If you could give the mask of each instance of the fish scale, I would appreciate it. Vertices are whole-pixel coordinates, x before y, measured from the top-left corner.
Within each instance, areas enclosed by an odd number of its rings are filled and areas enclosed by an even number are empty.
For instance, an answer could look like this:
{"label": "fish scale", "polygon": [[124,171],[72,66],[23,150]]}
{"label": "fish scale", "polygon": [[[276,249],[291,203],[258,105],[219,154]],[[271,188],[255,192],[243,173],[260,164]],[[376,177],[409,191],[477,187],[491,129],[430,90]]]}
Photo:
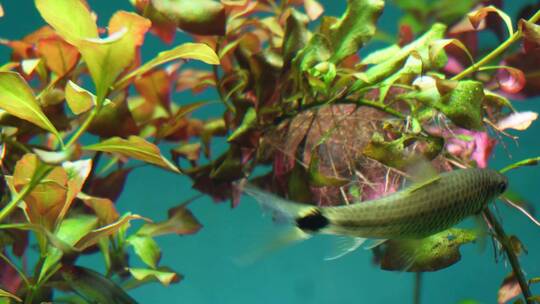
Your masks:
{"label": "fish scale", "polygon": [[435,179],[419,187],[412,187],[375,200],[344,206],[319,208],[319,212],[328,220],[328,224],[316,232],[345,235],[367,238],[394,239],[411,238],[421,238],[449,228],[467,217],[478,213],[493,199],[505,190],[507,182],[506,177],[494,170],[473,168],[443,173]]}

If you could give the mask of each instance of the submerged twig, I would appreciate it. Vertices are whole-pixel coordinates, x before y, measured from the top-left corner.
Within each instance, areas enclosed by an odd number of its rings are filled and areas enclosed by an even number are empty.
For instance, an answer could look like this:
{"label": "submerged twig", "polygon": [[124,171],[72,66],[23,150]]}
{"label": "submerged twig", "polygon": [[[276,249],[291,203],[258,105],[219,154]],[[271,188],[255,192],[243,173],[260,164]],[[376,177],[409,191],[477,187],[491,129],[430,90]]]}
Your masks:
{"label": "submerged twig", "polygon": [[415,272],[414,290],[413,297],[413,304],[420,304],[421,302],[421,293],[422,277],[422,273],[420,272]]}
{"label": "submerged twig", "polygon": [[492,227],[494,232],[497,239],[500,243],[507,256],[512,269],[515,276],[521,289],[522,294],[527,304],[532,304],[533,302],[529,299],[532,295],[528,285],[527,280],[521,267],[517,256],[513,249],[508,237],[505,232],[502,226],[490,210],[486,208],[483,212],[483,217],[487,220],[489,225]]}

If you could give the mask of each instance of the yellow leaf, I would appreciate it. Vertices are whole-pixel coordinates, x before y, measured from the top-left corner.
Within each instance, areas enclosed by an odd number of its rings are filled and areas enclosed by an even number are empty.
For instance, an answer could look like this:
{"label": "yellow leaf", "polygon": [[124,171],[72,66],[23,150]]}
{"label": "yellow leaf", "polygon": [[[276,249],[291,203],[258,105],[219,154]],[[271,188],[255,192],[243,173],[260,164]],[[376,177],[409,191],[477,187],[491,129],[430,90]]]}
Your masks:
{"label": "yellow leaf", "polygon": [[91,38],[98,38],[98,29],[90,11],[81,0],[35,0],[35,4],[42,17],[49,24],[68,42],[74,45],[77,45],[80,39]]}
{"label": "yellow leaf", "polygon": [[65,90],[65,96],[67,103],[69,107],[73,112],[73,113],[77,115],[85,112],[89,110],[94,106],[95,102],[95,96],[88,91],[82,88],[70,80],[66,85]]}
{"label": "yellow leaf", "polygon": [[26,82],[18,73],[12,72],[0,72],[0,108],[12,115],[24,120],[26,120],[54,134],[60,139],[61,138],[57,130],[42,111],[30,87]]}
{"label": "yellow leaf", "polygon": [[205,44],[199,43],[185,43],[170,50],[160,52],[157,57],[154,58],[130,73],[117,82],[117,87],[119,87],[132,78],[143,74],[157,66],[170,61],[180,59],[195,59],[200,60],[208,64],[212,64],[216,65],[220,63],[219,58],[212,48]]}
{"label": "yellow leaf", "polygon": [[83,147],[86,150],[99,151],[111,153],[117,153],[124,156],[139,160],[159,166],[177,173],[180,173],[179,169],[173,164],[161,155],[159,148],[155,145],[138,136],[130,136],[127,140],[119,137],[113,137],[96,144]]}

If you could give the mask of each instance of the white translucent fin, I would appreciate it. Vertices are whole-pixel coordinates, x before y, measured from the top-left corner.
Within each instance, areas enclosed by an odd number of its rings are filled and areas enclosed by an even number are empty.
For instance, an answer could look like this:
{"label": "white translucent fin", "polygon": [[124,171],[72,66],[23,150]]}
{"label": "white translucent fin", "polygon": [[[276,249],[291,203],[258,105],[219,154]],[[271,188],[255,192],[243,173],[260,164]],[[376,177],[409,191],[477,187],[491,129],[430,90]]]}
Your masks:
{"label": "white translucent fin", "polygon": [[255,199],[259,203],[262,205],[263,209],[271,211],[274,218],[278,223],[284,223],[282,222],[293,224],[297,218],[307,213],[314,208],[314,206],[297,203],[287,200],[265,191],[258,188],[250,184],[246,184],[243,189],[244,192]]}
{"label": "white translucent fin", "polygon": [[325,258],[324,260],[329,261],[338,259],[356,250],[367,240],[366,238],[352,237],[341,237],[338,239],[340,243],[337,247],[336,253],[330,256]]}
{"label": "white translucent fin", "polygon": [[482,252],[487,248],[487,241],[490,234],[490,229],[488,225],[482,216],[483,215],[478,215],[474,216],[476,238],[478,245],[479,251]]}
{"label": "white translucent fin", "polygon": [[364,247],[365,250],[370,250],[381,245],[387,241],[389,241],[386,239],[376,239],[372,240],[365,246]]}
{"label": "white translucent fin", "polygon": [[300,229],[296,227],[291,227],[279,233],[272,239],[264,242],[261,246],[255,247],[235,259],[236,264],[243,266],[250,265],[260,260],[274,252],[293,244],[307,239],[311,236]]}

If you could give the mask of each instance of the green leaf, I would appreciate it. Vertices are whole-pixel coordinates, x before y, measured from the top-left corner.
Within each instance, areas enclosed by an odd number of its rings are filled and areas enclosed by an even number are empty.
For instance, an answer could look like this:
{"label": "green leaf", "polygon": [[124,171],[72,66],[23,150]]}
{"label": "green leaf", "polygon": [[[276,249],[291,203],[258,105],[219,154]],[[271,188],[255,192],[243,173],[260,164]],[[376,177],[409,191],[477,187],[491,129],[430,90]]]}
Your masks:
{"label": "green leaf", "polygon": [[140,235],[136,234],[131,236],[126,240],[131,245],[132,245],[136,255],[139,256],[144,263],[154,269],[156,268],[159,261],[161,257],[161,251],[156,241],[152,237],[144,235]]}
{"label": "green leaf", "polygon": [[135,304],[138,303],[123,290],[111,280],[96,272],[90,269],[78,266],[64,266],[62,269],[61,274],[64,281],[70,288],[82,297],[89,303],[112,304]]}
{"label": "green leaf", "polygon": [[121,218],[117,221],[106,226],[93,230],[85,235],[79,240],[76,243],[74,247],[78,250],[81,251],[85,249],[98,243],[101,238],[107,237],[115,233],[121,229],[127,226],[131,220],[136,219],[142,219],[142,216],[136,215],[126,214]]}
{"label": "green leaf", "polygon": [[90,11],[82,1],[78,0],[35,0],[35,4],[39,12],[45,21],[53,27],[65,40],[74,45],[77,45],[80,39],[91,38],[98,38],[98,29]]}
{"label": "green leaf", "polygon": [[537,166],[540,161],[540,157],[532,157],[534,158],[530,158],[516,162],[507,166],[500,170],[498,170],[502,173],[504,173],[510,170],[516,169],[525,166]]}
{"label": "green leaf", "polygon": [[0,72],[0,108],[12,115],[24,120],[28,121],[52,133],[61,141],[61,137],[56,129],[47,117],[42,111],[30,87],[26,82],[18,73],[12,72]]}
{"label": "green leaf", "polygon": [[143,74],[155,67],[173,60],[182,59],[196,59],[206,63],[216,65],[220,63],[219,58],[212,48],[205,44],[199,43],[184,43],[170,50],[160,52],[157,57],[147,62],[135,70],[131,72],[118,81],[116,85],[119,88],[132,78]]}
{"label": "green leaf", "polygon": [[127,140],[119,137],[110,138],[96,144],[83,147],[84,150],[100,151],[110,153],[117,153],[123,156],[139,160],[159,166],[177,173],[180,173],[177,167],[163,156],[162,156],[158,147],[142,138],[137,136],[130,136]]}
{"label": "green leaf", "polygon": [[95,95],[77,85],[77,84],[69,80],[65,88],[65,98],[69,107],[74,114],[78,115],[85,112],[89,110],[96,104]]}
{"label": "green leaf", "polygon": [[399,169],[404,169],[409,164],[410,156],[406,155],[404,148],[413,142],[414,138],[410,136],[404,135],[400,138],[389,142],[385,141],[381,134],[375,133],[367,146],[363,149],[363,154],[368,157],[376,160],[387,166]]}
{"label": "green leaf", "polygon": [[119,74],[129,67],[135,58],[136,47],[141,45],[145,34],[151,26],[150,21],[136,14],[122,11],[118,11],[111,19],[109,23],[109,37],[105,39],[84,39],[79,42],[77,46],[82,56],[88,67],[91,76],[96,87],[97,102],[103,102],[109,88],[115,81]]}
{"label": "green leaf", "polygon": [[346,11],[337,24],[333,25],[330,29],[331,31],[330,38],[334,51],[330,60],[335,63],[338,63],[347,57],[357,52],[364,44],[370,40],[375,33],[376,29],[376,21],[382,12],[384,5],[384,0],[348,0],[348,5]]}
{"label": "green leaf", "polygon": [[483,84],[477,81],[467,80],[469,81],[460,81],[455,88],[448,94],[443,96],[441,102],[433,105],[437,108],[458,126],[468,129],[472,129],[479,130],[483,128],[482,111],[482,102],[484,97]]}
{"label": "green leaf", "polygon": [[[55,235],[59,239],[71,246],[75,245],[79,240],[91,231],[97,226],[98,220],[95,216],[87,215],[79,215],[65,219],[62,221]],[[61,250],[56,247],[49,246],[47,255],[43,264],[38,281],[40,282],[45,276],[60,260],[63,254]]]}
{"label": "green leaf", "polygon": [[167,286],[171,283],[175,283],[180,281],[183,278],[175,272],[167,268],[153,269],[129,268],[130,272],[135,279],[140,281],[151,280],[156,280],[165,286]]}
{"label": "green leaf", "polygon": [[168,220],[155,223],[147,223],[142,226],[137,233],[137,235],[144,236],[149,236],[153,237],[166,234],[179,234],[177,235],[193,234],[199,231],[202,226],[193,215],[190,210],[186,208],[185,204],[169,209],[168,216]]}
{"label": "green leaf", "polygon": [[349,181],[349,180],[337,177],[331,176],[327,176],[320,172],[319,167],[319,152],[315,151],[311,154],[311,158],[309,168],[309,177],[310,185],[315,187],[334,186],[340,187],[346,185]]}
{"label": "green leaf", "polygon": [[224,35],[226,27],[226,17],[225,6],[218,1],[208,0],[199,0],[195,1],[189,0],[153,0],[152,3],[157,11],[161,13],[171,20],[175,21],[180,29],[198,35]]}
{"label": "green leaf", "polygon": [[257,114],[254,108],[250,107],[246,112],[243,118],[241,125],[237,127],[234,131],[227,139],[228,142],[231,142],[239,138],[243,135],[250,131],[256,124],[257,122]]}
{"label": "green leaf", "polygon": [[400,240],[389,240],[378,248],[379,252],[375,254],[380,258],[381,268],[385,270],[401,270],[413,272],[436,271],[450,266],[456,263],[462,258],[459,250],[461,245],[472,242],[476,239],[476,234],[470,230],[452,228],[422,239]]}
{"label": "green leaf", "polygon": [[[10,298],[16,301],[17,302],[22,302],[22,299],[11,293],[5,290],[0,288],[0,298]],[[6,303],[10,303],[9,299]]]}

